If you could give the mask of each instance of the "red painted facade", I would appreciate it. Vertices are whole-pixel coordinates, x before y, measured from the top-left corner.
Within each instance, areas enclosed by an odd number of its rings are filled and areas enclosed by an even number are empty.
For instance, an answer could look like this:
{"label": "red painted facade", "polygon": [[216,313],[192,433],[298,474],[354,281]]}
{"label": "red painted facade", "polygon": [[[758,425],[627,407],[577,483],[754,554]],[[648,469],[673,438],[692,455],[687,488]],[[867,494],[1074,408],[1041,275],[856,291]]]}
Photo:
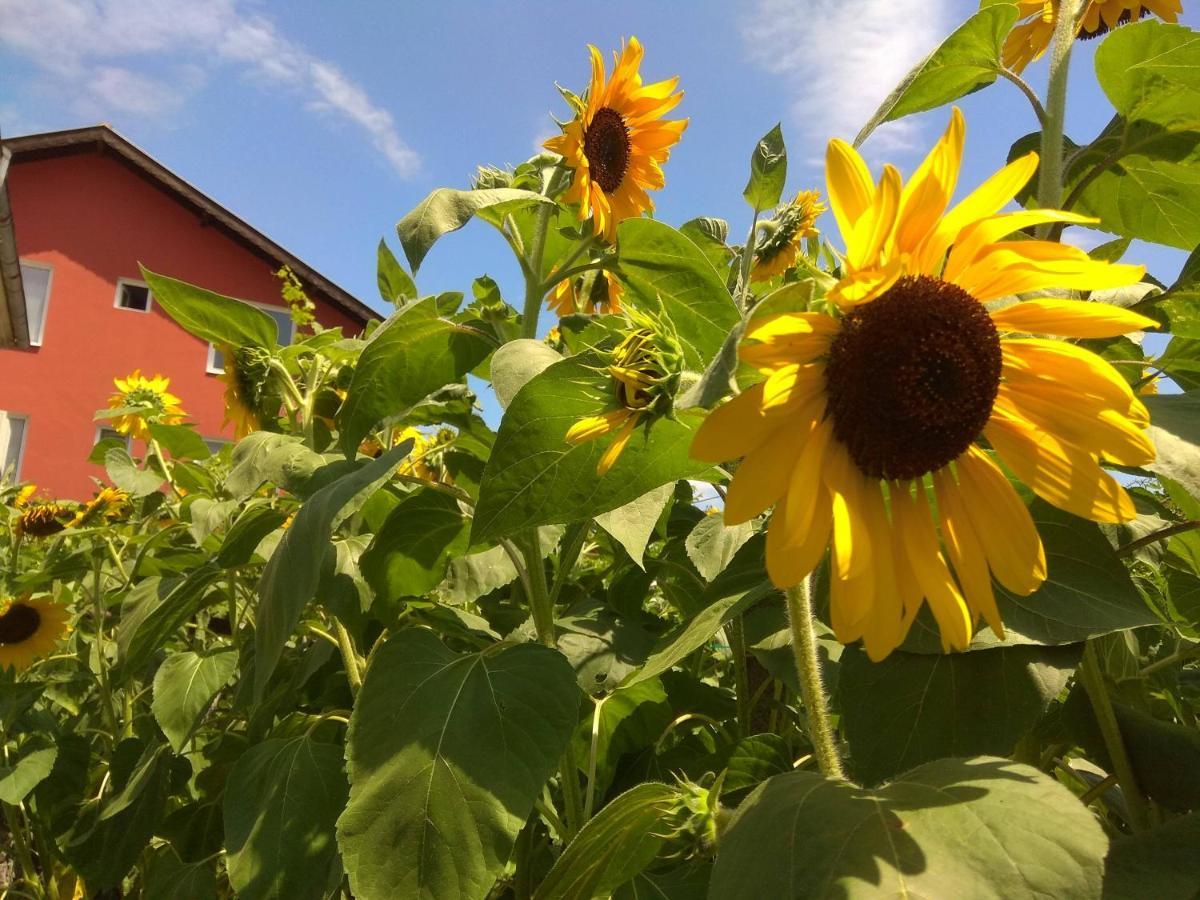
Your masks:
{"label": "red painted facade", "polygon": [[[223,424],[223,383],[206,371],[209,345],[183,331],[153,303],[148,313],[114,306],[119,278],[139,280],[139,262],[149,269],[237,298],[282,307],[275,263],[208,223],[168,190],[114,158],[96,153],[13,162],[7,182],[14,213],[17,247],[22,263],[39,263],[53,268],[42,345],[26,350],[0,350],[0,409],[28,417],[20,480],[33,481],[54,496],[77,499],[90,497],[104,469],[87,461],[99,424],[92,415],[107,404],[114,378],[140,368],[145,375],[163,374],[171,379],[170,387],[204,438],[232,437]],[[341,326],[346,335],[359,334],[365,322],[310,289],[322,326]]]}

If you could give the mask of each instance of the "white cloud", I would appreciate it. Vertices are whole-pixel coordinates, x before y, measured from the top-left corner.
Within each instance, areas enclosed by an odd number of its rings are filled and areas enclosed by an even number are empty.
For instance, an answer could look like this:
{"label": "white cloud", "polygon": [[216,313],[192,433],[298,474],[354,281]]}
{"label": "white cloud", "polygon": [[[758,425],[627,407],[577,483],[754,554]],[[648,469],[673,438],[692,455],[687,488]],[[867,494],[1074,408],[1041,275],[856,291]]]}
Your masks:
{"label": "white cloud", "polygon": [[[918,4],[899,4],[892,0],[757,0],[742,28],[751,59],[783,81],[791,95],[790,124],[801,133],[805,145],[822,155],[825,142],[833,136],[851,140],[905,74],[940,43],[951,27],[953,0],[926,0]],[[866,147],[872,154],[910,150],[917,145],[917,126],[909,119],[881,126]]]}
{"label": "white cloud", "polygon": [[362,129],[395,171],[405,178],[418,170],[420,157],[400,136],[392,114],[372,101],[367,92],[330,61],[314,55],[281,33],[272,20],[246,9],[242,0],[0,0],[0,44],[28,58],[51,84],[73,97],[77,115],[103,115],[107,112],[148,117],[162,116],[178,110],[221,64],[235,67],[260,88],[301,96],[309,109],[343,120]]}

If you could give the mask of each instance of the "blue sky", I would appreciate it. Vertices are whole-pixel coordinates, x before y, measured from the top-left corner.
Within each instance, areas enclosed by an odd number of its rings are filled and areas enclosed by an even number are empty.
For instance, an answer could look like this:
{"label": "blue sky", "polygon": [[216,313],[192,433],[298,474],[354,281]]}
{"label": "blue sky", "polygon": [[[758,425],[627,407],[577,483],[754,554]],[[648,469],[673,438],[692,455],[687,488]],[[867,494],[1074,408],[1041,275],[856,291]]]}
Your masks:
{"label": "blue sky", "polygon": [[[608,50],[633,33],[647,46],[643,72],[649,80],[679,74],[686,97],[679,111],[692,122],[667,167],[667,188],[658,197],[658,216],[673,225],[700,214],[727,218],[739,239],[750,222],[741,195],[752,145],[777,121],[782,121],[790,155],[789,190],[822,186],[823,143],[833,134],[850,138],[902,74],[974,10],[970,0],[789,0],[594,3],[476,2],[414,3],[241,0],[0,0],[0,133],[14,134],[107,122],[172,169],[367,302],[378,305],[373,252],[381,235],[393,243],[395,222],[435,186],[465,186],[477,163],[516,164],[555,130],[550,114],[566,115],[554,81],[580,91],[587,85],[587,42]],[[1012,140],[1034,129],[1031,111],[1014,87],[1002,82],[961,102],[969,125],[961,189],[969,189],[1002,164]],[[416,278],[421,291],[468,290],[473,276],[490,273],[512,299],[519,299],[516,270],[501,239],[476,222],[435,246]],[[890,160],[908,172],[943,127],[948,113],[943,109],[905,120],[872,136],[865,149],[874,166]],[[1080,141],[1092,137],[1112,114],[1091,73],[1092,44],[1077,45],[1068,133]],[[1136,246],[1126,259],[1145,261],[1159,278],[1172,279],[1184,257],[1180,252]],[[1026,73],[1039,92],[1045,88],[1045,62]],[[1194,11],[1182,20],[1194,27],[1200,20]]]}

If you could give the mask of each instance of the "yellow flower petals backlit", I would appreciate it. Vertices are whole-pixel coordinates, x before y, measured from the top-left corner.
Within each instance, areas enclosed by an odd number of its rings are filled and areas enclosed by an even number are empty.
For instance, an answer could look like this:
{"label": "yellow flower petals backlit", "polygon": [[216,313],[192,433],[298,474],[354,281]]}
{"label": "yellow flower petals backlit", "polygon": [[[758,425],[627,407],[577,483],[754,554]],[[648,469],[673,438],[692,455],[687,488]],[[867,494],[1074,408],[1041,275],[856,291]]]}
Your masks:
{"label": "yellow flower petals backlit", "polygon": [[67,609],[47,596],[32,598],[27,595],[0,602],[0,670],[8,669],[25,670],[38,659],[50,653],[59,641],[69,631]]}

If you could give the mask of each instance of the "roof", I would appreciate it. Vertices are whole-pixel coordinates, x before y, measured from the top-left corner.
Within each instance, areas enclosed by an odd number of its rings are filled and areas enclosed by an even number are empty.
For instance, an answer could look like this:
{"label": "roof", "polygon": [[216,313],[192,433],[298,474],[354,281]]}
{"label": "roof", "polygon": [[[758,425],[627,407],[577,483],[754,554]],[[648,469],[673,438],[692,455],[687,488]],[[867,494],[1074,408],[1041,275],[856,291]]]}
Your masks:
{"label": "roof", "polygon": [[349,315],[363,322],[380,319],[380,315],[355,297],[170,170],[105,124],[81,128],[5,138],[2,146],[12,153],[12,164],[56,157],[96,153],[118,161],[197,214],[206,224],[216,228],[275,267],[287,265],[305,285],[320,293]]}
{"label": "roof", "polygon": [[0,348],[25,348],[29,346],[28,325],[23,286],[16,245],[12,213],[7,190],[6,177],[11,157],[6,148],[0,146]]}

